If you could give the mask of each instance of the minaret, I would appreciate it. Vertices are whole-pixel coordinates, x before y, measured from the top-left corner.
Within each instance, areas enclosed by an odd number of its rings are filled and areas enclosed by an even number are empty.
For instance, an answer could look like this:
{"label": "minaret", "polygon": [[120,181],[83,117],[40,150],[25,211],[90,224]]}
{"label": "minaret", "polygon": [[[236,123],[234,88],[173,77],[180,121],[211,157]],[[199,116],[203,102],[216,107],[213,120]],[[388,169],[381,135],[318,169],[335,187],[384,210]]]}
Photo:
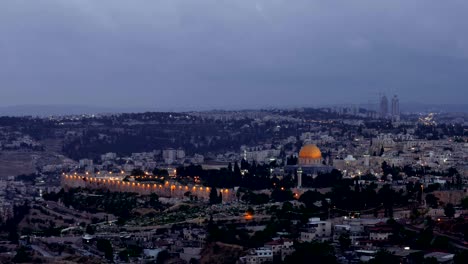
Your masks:
{"label": "minaret", "polygon": [[297,188],[302,188],[302,172],[303,172],[301,167],[299,167],[297,171]]}

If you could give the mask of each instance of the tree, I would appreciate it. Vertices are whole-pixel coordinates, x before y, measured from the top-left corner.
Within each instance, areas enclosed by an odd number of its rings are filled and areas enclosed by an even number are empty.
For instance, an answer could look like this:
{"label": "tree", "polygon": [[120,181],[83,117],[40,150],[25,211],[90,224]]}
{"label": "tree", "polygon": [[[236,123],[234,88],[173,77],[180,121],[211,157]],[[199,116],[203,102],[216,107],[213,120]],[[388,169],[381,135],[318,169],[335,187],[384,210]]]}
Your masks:
{"label": "tree", "polygon": [[463,183],[462,178],[460,174],[457,174],[456,177],[456,185],[458,189],[461,189],[463,185]]}
{"label": "tree", "polygon": [[96,245],[97,249],[105,254],[105,258],[109,260],[109,261],[113,261],[113,250],[112,245],[110,241],[106,239],[98,239]]}
{"label": "tree", "polygon": [[91,225],[88,224],[86,228],[86,231],[85,232],[90,235],[94,235],[95,234],[95,230],[94,229]]}
{"label": "tree", "polygon": [[18,244],[19,239],[18,230],[17,232],[17,228],[15,225],[14,227],[10,227],[8,231],[8,240],[13,243],[16,244]]}
{"label": "tree", "polygon": [[323,196],[321,193],[314,191],[309,191],[311,190],[307,191],[300,196],[299,201],[305,204],[306,207],[310,209],[315,207],[314,203],[319,202],[317,201],[322,201],[324,197]]}
{"label": "tree", "polygon": [[135,245],[130,244],[127,248],[128,255],[131,257],[140,257],[143,252],[143,248],[137,245]]}
{"label": "tree", "polygon": [[141,176],[145,175],[144,171],[140,169],[133,169],[131,172],[131,176]]}
{"label": "tree", "polygon": [[437,208],[438,206],[438,198],[433,194],[427,194],[425,198],[427,205],[433,208]]}
{"label": "tree", "polygon": [[447,217],[452,218],[454,217],[455,213],[455,209],[453,205],[454,204],[448,203],[444,208],[444,213]]}
{"label": "tree", "polygon": [[342,234],[341,236],[340,234],[339,240],[340,246],[343,250],[347,250],[350,246],[351,244],[351,240],[348,234]]}
{"label": "tree", "polygon": [[159,252],[156,259],[156,263],[158,264],[162,264],[170,258],[170,255],[167,250],[162,250],[164,251]]}
{"label": "tree", "polygon": [[120,251],[118,255],[120,260],[125,261],[123,262],[128,262],[129,260],[129,255],[128,250],[124,250]]}
{"label": "tree", "polygon": [[254,209],[251,207],[249,207],[246,212],[247,214],[251,216],[254,215]]}
{"label": "tree", "polygon": [[291,156],[287,158],[287,165],[296,165],[298,161],[298,158],[293,156],[292,154]]}
{"label": "tree", "polygon": [[212,187],[210,191],[209,198],[209,203],[212,204],[218,204],[219,202],[218,192],[217,192],[216,188]]}
{"label": "tree", "polygon": [[434,184],[427,185],[429,186],[424,190],[426,194],[427,193],[428,193],[439,190],[441,187],[442,186],[438,183],[434,183]]}
{"label": "tree", "polygon": [[448,176],[451,177],[459,174],[457,169],[452,167],[448,169]]}
{"label": "tree", "polygon": [[154,208],[156,208],[160,206],[159,197],[156,193],[151,193],[150,196],[149,205]]}
{"label": "tree", "polygon": [[296,251],[290,255],[286,257],[284,263],[289,264],[289,263],[294,264],[309,263],[313,260],[314,263],[322,263],[333,264],[338,263],[335,256],[333,247],[326,243],[313,242],[311,243],[303,243],[295,245]]}
{"label": "tree", "polygon": [[276,189],[272,191],[271,195],[271,199],[277,202],[283,202],[293,200],[294,198],[293,194],[291,190],[286,190]]}
{"label": "tree", "polygon": [[369,173],[367,174],[363,175],[359,178],[362,180],[369,181],[376,181],[377,179],[378,178],[373,175]]}
{"label": "tree", "polygon": [[468,250],[463,250],[465,251],[460,252],[456,254],[455,253],[454,260],[454,264],[464,264],[468,263]]}
{"label": "tree", "polygon": [[419,208],[413,208],[410,214],[410,218],[412,222],[413,222],[421,216],[421,214],[418,209]]}
{"label": "tree", "polygon": [[152,172],[153,175],[161,176],[165,177],[169,176],[169,174],[167,170],[168,169],[161,169],[155,168]]}
{"label": "tree", "polygon": [[462,199],[461,204],[462,208],[466,210],[467,208],[468,210],[468,197],[466,197]]}
{"label": "tree", "polygon": [[430,248],[434,237],[433,234],[433,229],[431,228],[425,228],[425,229],[421,231],[417,237],[416,244],[415,242],[416,249],[420,249],[424,250]]}
{"label": "tree", "polygon": [[437,259],[434,257],[428,257],[430,258],[425,258],[423,262],[423,264],[437,264],[439,263]]}
{"label": "tree", "polygon": [[241,160],[241,165],[240,169],[243,170],[248,170],[250,168],[250,164],[244,159]]}
{"label": "tree", "polygon": [[385,209],[384,214],[385,217],[393,217],[393,213],[394,197],[395,193],[394,191],[389,184],[385,184],[379,191],[379,196],[382,201],[384,209]]}
{"label": "tree", "polygon": [[343,175],[342,174],[339,170],[334,169],[329,173],[322,173],[317,176],[314,180],[313,183],[313,187],[319,188],[326,187],[331,187],[337,184],[341,181]]}
{"label": "tree", "polygon": [[28,253],[25,247],[24,248],[23,246],[19,248],[16,253],[12,260],[15,263],[31,263],[32,257],[31,259],[31,254]]}
{"label": "tree", "polygon": [[257,205],[268,203],[270,199],[268,195],[263,193],[259,194],[256,194],[250,191],[249,191],[242,195],[242,201],[244,201],[250,204]]}
{"label": "tree", "polygon": [[238,163],[237,160],[234,164],[234,174],[236,177],[240,177],[241,175],[241,171]]}
{"label": "tree", "polygon": [[426,216],[424,220],[424,224],[425,228],[433,229],[435,225],[435,221],[430,217],[432,216]]}
{"label": "tree", "polygon": [[448,250],[450,246],[450,242],[448,238],[446,237],[440,236],[436,236],[432,243],[432,247],[438,250]]}
{"label": "tree", "polygon": [[375,258],[372,259],[367,263],[372,264],[399,264],[400,262],[399,258],[396,256],[385,250],[381,250],[376,253]]}

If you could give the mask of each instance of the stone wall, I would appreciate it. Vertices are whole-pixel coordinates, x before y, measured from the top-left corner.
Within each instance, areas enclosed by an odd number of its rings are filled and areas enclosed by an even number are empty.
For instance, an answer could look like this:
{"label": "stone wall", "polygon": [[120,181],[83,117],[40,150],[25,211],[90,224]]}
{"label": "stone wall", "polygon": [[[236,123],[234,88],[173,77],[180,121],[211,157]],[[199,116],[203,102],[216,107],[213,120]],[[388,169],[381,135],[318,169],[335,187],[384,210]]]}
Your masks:
{"label": "stone wall", "polygon": [[[103,189],[115,192],[135,192],[143,195],[147,195],[154,193],[161,197],[180,198],[185,198],[187,193],[202,200],[208,201],[211,188],[198,185],[182,185],[174,181],[167,181],[163,184],[152,182],[144,182],[113,180],[106,177],[102,177],[100,178],[91,176],[69,175],[63,175],[61,182],[63,188],[80,188]],[[217,192],[222,194],[223,202],[229,202],[236,199],[236,193],[234,189],[217,189]]]}
{"label": "stone wall", "polygon": [[438,191],[434,191],[433,194],[438,198],[440,202],[445,203],[443,204],[451,203],[455,205],[460,204],[460,203],[463,198],[468,196],[468,192],[467,189],[463,189],[465,190],[456,190]]}

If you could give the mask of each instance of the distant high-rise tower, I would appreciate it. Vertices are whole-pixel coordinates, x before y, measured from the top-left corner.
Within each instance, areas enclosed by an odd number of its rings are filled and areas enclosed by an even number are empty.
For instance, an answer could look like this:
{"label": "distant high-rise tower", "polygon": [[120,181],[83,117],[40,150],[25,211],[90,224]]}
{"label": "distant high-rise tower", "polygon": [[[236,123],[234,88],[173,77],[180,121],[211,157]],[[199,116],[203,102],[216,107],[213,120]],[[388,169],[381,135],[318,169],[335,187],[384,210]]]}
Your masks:
{"label": "distant high-rise tower", "polygon": [[381,98],[380,105],[380,115],[382,118],[386,118],[388,114],[388,100],[386,96],[384,94]]}
{"label": "distant high-rise tower", "polygon": [[391,111],[392,119],[395,121],[399,121],[400,117],[399,100],[397,96],[398,95],[394,95],[394,97],[392,99]]}

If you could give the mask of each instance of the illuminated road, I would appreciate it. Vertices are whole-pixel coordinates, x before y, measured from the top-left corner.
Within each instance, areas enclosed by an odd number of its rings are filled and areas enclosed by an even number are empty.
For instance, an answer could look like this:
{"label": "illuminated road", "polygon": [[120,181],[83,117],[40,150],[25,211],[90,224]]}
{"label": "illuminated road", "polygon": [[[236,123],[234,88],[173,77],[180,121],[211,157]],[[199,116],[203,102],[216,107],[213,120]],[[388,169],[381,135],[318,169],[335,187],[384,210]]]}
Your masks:
{"label": "illuminated road", "polygon": [[[143,226],[128,226],[124,227],[128,230],[137,231],[143,231],[148,229],[150,230],[168,228],[172,227],[172,226],[177,224],[198,223],[203,222],[208,218],[195,218],[187,220],[171,223],[161,225]],[[258,221],[261,220],[267,220],[271,218],[271,216],[267,215],[253,215],[251,219],[247,220],[246,220],[244,216],[237,216],[227,217],[217,218],[213,218],[213,221],[230,221],[237,220],[242,223],[248,222],[256,220]]]}

